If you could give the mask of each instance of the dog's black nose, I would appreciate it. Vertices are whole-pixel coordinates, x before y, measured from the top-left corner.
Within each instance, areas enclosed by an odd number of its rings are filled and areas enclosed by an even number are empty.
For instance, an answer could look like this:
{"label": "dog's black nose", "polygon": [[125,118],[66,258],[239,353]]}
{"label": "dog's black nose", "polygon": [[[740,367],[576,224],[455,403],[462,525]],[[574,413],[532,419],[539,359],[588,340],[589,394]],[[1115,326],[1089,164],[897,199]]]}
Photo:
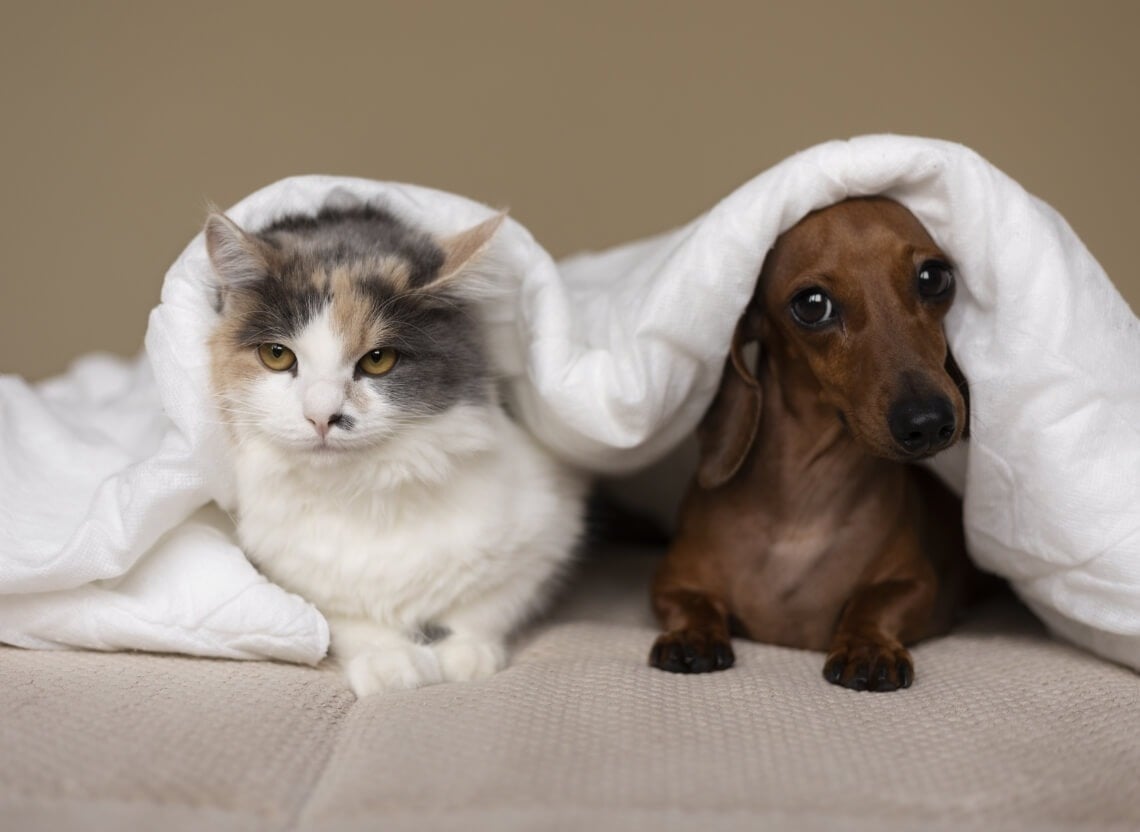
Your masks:
{"label": "dog's black nose", "polygon": [[901,448],[909,454],[931,453],[942,449],[949,445],[954,436],[956,428],[956,418],[952,403],[943,396],[905,398],[896,401],[889,412],[888,419],[891,434]]}

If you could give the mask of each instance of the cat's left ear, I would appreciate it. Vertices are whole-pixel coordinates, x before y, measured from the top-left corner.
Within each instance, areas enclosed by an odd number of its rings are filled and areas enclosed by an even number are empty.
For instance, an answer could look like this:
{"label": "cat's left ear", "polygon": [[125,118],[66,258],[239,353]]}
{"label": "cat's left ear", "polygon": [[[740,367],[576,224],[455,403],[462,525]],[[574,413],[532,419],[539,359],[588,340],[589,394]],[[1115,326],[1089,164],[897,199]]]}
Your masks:
{"label": "cat's left ear", "polygon": [[479,272],[474,267],[486,254],[495,235],[507,217],[506,210],[464,231],[438,241],[446,257],[437,275],[428,288],[449,288],[459,282],[461,275],[467,272]]}
{"label": "cat's left ear", "polygon": [[220,281],[219,290],[242,290],[264,278],[268,269],[268,252],[266,246],[242,229],[221,212],[212,212],[207,220],[204,231],[209,258]]}

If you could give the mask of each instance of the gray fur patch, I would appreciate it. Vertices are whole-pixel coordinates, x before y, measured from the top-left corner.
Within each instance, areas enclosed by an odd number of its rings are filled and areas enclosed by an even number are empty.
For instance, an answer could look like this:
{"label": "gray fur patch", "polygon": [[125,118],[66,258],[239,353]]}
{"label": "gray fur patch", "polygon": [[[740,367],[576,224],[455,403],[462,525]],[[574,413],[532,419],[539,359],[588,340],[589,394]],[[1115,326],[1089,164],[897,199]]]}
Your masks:
{"label": "gray fur patch", "polygon": [[395,347],[400,356],[395,367],[387,375],[368,380],[401,408],[416,415],[427,415],[444,411],[461,402],[483,402],[486,398],[487,365],[478,324],[466,306],[457,300],[447,300],[411,293],[392,295],[381,285],[373,284],[365,287],[375,314],[382,317],[394,334],[387,346]]}

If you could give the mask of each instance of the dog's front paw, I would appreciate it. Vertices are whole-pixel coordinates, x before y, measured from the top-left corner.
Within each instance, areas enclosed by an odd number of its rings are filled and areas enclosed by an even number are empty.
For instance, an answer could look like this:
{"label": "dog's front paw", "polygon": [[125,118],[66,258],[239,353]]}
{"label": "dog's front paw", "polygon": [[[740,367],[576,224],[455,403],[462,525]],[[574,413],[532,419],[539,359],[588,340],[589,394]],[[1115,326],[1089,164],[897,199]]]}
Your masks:
{"label": "dog's front paw", "polygon": [[417,688],[443,681],[439,660],[431,649],[422,645],[409,644],[387,646],[358,654],[345,662],[345,671],[350,686],[358,698],[380,693]]}
{"label": "dog's front paw", "polygon": [[734,653],[730,642],[726,639],[696,630],[678,630],[665,633],[658,637],[650,653],[649,662],[651,666],[674,673],[702,673],[726,669],[734,664]]}
{"label": "dog's front paw", "polygon": [[910,686],[914,678],[914,668],[912,659],[908,651],[900,645],[860,639],[847,641],[833,648],[825,662],[823,674],[826,681],[854,690],[880,692],[893,691]]}
{"label": "dog's front paw", "polygon": [[506,652],[502,644],[461,636],[451,635],[432,645],[438,659],[443,678],[448,681],[471,681],[486,678],[501,670],[506,665]]}

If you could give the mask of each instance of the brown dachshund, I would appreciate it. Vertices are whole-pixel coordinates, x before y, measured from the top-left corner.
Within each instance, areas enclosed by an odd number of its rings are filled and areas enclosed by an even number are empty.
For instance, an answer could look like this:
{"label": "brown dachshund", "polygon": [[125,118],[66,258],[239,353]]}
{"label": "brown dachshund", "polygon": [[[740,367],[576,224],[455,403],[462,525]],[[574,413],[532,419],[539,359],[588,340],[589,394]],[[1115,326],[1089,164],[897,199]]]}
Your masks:
{"label": "brown dachshund", "polygon": [[[754,298],[739,323],[717,395],[698,429],[700,459],[697,474],[681,506],[678,533],[653,585],[653,607],[664,630],[651,651],[652,666],[683,674],[720,670],[733,665],[730,633],[773,644],[828,651],[823,673],[828,681],[857,690],[887,691],[908,687],[914,678],[913,660],[904,645],[947,631],[962,596],[968,569],[958,500],[928,472],[909,464],[955,444],[967,427],[966,387],[949,353],[941,323],[955,296],[955,277],[948,259],[909,210],[885,198],[851,199],[810,214],[778,239],[765,261]],[[743,348],[752,341],[761,345],[755,374]]]}

